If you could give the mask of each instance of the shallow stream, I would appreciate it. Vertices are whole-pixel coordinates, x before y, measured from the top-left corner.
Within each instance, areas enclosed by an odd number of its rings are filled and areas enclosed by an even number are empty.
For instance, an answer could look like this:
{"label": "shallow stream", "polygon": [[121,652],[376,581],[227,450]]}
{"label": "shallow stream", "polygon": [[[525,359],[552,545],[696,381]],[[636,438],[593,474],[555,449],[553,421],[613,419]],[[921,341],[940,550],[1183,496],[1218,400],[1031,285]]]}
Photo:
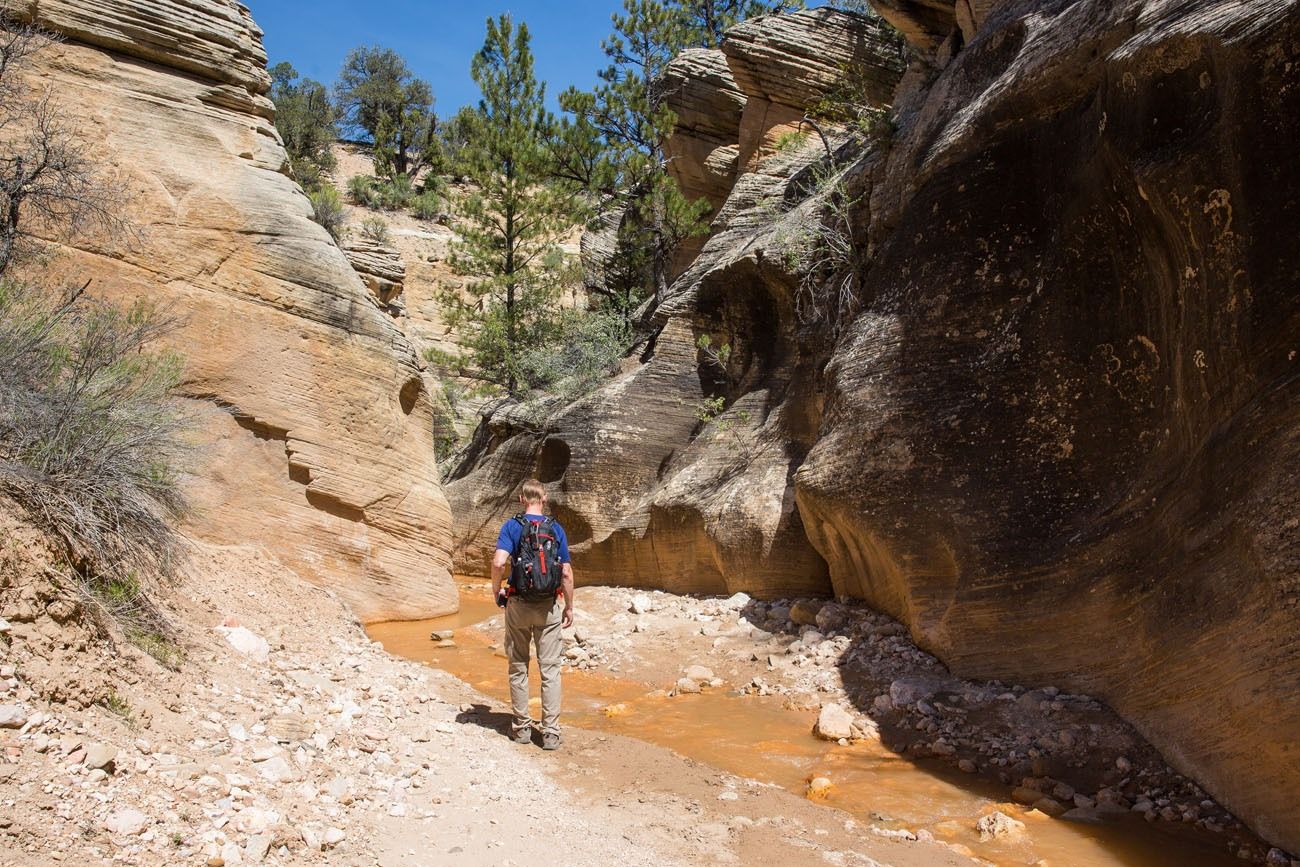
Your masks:
{"label": "shallow stream", "polygon": [[[779,785],[795,793],[806,793],[810,779],[824,775],[834,784],[822,800],[877,828],[927,829],[941,840],[967,846],[977,855],[999,865],[1033,865],[1043,861],[1055,867],[1223,867],[1243,863],[1226,853],[1222,839],[1160,823],[1151,825],[1136,816],[1094,824],[1051,819],[1010,802],[1007,787],[961,773],[941,763],[906,759],[873,742],[843,747],[816,739],[811,733],[817,712],[789,708],[780,696],[742,695],[723,690],[667,698],[660,684],[645,683],[602,672],[570,670],[564,673],[564,724],[638,738],[736,775]],[[440,619],[374,624],[368,632],[390,652],[444,670],[507,705],[506,663],[489,632],[469,628],[499,614],[481,583],[462,585],[460,612]],[[1014,840],[980,841],[973,822],[994,806],[1026,824],[1027,832]],[[433,630],[456,630],[455,647],[437,648],[429,636]],[[531,683],[537,695],[536,669]]]}

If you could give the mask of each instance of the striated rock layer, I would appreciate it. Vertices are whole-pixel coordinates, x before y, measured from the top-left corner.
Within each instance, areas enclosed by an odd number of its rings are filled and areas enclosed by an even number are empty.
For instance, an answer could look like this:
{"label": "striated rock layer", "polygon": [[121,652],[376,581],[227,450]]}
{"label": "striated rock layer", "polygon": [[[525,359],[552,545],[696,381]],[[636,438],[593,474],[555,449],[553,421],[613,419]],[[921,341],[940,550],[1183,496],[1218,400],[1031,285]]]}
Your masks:
{"label": "striated rock layer", "polygon": [[142,239],[124,248],[88,242],[64,248],[42,270],[45,279],[85,282],[104,295],[151,298],[186,320],[176,343],[188,358],[184,394],[191,400],[204,448],[191,485],[198,508],[193,531],[218,543],[259,542],[298,571],[336,590],[363,620],[428,616],[453,610],[457,604],[444,543],[451,518],[433,464],[432,405],[414,352],[324,231],[309,219],[310,203],[287,174],[285,153],[273,128],[261,33],[242,4],[229,1],[132,0],[110,3],[6,0],[3,7],[65,36],[65,41],[38,56],[38,74],[87,141],[96,160],[115,168],[132,192],[125,208],[142,229]]}
{"label": "striated rock layer", "polygon": [[1300,182],[1288,144],[1300,138],[1300,12],[1288,2],[1185,4],[1098,1],[1058,4],[1045,16],[1037,2],[1000,2],[927,90],[908,96],[898,138],[871,194],[874,258],[865,279],[870,305],[833,354],[822,433],[796,477],[800,512],[838,593],[861,597],[909,623],[915,638],[963,675],[1057,684],[1103,696],[1188,774],[1273,842],[1300,852],[1300,493],[1300,247]]}

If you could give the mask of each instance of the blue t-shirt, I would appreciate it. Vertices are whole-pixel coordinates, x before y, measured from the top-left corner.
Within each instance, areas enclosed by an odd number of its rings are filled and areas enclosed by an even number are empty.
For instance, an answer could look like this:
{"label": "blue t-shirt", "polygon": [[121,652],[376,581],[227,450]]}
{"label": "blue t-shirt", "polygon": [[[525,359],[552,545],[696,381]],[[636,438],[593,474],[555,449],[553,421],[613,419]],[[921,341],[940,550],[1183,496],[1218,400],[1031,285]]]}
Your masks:
{"label": "blue t-shirt", "polygon": [[[523,534],[524,528],[519,522],[512,518],[502,526],[496,546],[498,550],[503,550],[513,556]],[[559,562],[564,563],[570,563],[570,556],[567,541],[567,537],[563,528],[558,522],[552,521],[559,549]],[[539,523],[545,516],[529,514],[524,516],[535,523]]]}

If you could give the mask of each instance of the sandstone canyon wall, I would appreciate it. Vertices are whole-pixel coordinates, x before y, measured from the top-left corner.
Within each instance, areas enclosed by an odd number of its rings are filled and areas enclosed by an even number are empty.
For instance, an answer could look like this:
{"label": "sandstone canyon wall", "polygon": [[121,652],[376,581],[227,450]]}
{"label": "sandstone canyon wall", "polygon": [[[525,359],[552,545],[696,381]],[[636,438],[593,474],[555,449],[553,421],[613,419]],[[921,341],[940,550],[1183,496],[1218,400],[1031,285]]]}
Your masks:
{"label": "sandstone canyon wall", "polygon": [[[680,68],[679,181],[719,204],[713,234],[658,313],[655,341],[609,386],[570,406],[511,406],[485,420],[477,445],[449,485],[462,567],[483,563],[514,484],[533,473],[550,482],[559,517],[571,526],[580,580],[767,595],[824,592],[863,598],[907,623],[916,639],[963,675],[1063,686],[1103,696],[1180,768],[1273,842],[1300,852],[1300,496],[1294,473],[1300,459],[1300,184],[1289,146],[1300,134],[1300,14],[1291,2],[880,2],[877,7],[910,41],[914,59],[905,73],[873,26],[826,10],[751,21],[727,36],[722,57],[694,51]],[[810,177],[821,146],[773,155],[771,131],[790,127],[808,95],[771,70],[797,30],[826,56],[850,50],[891,83],[894,134],[830,162],[855,200],[864,310],[837,339],[799,324],[800,275],[783,251],[820,204]],[[725,370],[695,348],[699,334],[734,347]],[[706,425],[695,414],[703,398],[723,396],[724,412]],[[693,106],[728,105],[710,119],[693,118]]]}
{"label": "sandstone canyon wall", "polygon": [[98,162],[116,169],[132,193],[124,207],[142,231],[138,243],[112,246],[88,242],[62,248],[43,268],[43,280],[92,281],[92,291],[119,298],[151,298],[185,319],[176,343],[188,360],[183,393],[192,405],[203,449],[193,472],[194,533],[213,541],[262,545],[303,574],[336,591],[363,620],[435,615],[456,608],[448,552],[441,546],[451,519],[434,463],[430,395],[415,353],[325,231],[310,220],[310,204],[288,173],[285,154],[273,126],[261,34],[245,6],[234,1],[130,0],[114,2],[4,0],[5,10],[63,36],[63,42],[38,55],[38,79],[48,85]]}

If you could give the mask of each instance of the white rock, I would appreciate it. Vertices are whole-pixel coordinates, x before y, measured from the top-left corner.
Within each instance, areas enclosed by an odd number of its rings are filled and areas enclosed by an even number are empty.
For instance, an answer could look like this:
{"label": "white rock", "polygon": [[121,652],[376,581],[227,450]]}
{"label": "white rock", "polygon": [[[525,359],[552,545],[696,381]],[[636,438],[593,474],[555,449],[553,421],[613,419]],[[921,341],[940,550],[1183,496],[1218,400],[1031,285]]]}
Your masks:
{"label": "white rock", "polygon": [[10,622],[3,618],[0,618],[0,634],[7,633],[12,629]]}
{"label": "white rock", "polygon": [[223,867],[230,867],[230,865],[239,865],[243,863],[243,859],[242,854],[238,846],[233,842],[227,842],[221,849],[219,857],[222,859]]}
{"label": "white rock", "polygon": [[294,781],[299,778],[298,773],[283,756],[276,756],[266,761],[256,764],[258,775],[270,782],[278,784]]}
{"label": "white rock", "polygon": [[7,704],[5,705],[0,705],[0,729],[18,729],[25,725],[28,719],[28,715],[24,709],[16,705]]}
{"label": "white rock", "polygon": [[814,730],[815,735],[825,740],[837,741],[852,737],[852,730],[853,718],[843,707],[837,704],[827,704],[821,708]]}
{"label": "white rock", "polygon": [[324,833],[323,838],[324,844],[328,847],[336,846],[346,838],[345,832],[337,827],[329,827]]}
{"label": "white rock", "polygon": [[240,723],[234,723],[229,727],[227,731],[229,735],[233,740],[241,742],[247,741],[249,736],[245,727]]}
{"label": "white rock", "polygon": [[88,769],[103,769],[107,771],[108,767],[114,764],[117,756],[117,747],[98,743],[93,743],[86,746],[86,757],[83,763]]}
{"label": "white rock", "polygon": [[715,675],[713,671],[704,665],[694,664],[686,667],[683,671],[684,677],[697,681],[712,681]]}
{"label": "white rock", "polygon": [[722,604],[724,608],[732,610],[740,610],[750,603],[751,597],[747,594],[743,592],[737,592],[725,600]]}
{"label": "white rock", "polygon": [[270,648],[268,642],[262,637],[242,626],[232,627],[218,626],[217,631],[223,634],[228,642],[235,650],[260,662],[266,662],[269,657]]}
{"label": "white rock", "polygon": [[260,834],[278,823],[281,817],[276,811],[254,807],[248,807],[238,813],[235,818],[233,824],[238,831],[245,834]]}
{"label": "white rock", "polygon": [[1016,835],[1024,831],[1025,825],[1021,822],[1010,817],[1000,811],[996,811],[979,819],[976,823],[975,828],[979,832],[982,842],[1010,835]]}
{"label": "white rock", "polygon": [[267,834],[257,834],[249,838],[244,850],[244,856],[251,862],[256,863],[264,860],[270,848],[272,841],[271,835]]}
{"label": "white rock", "polygon": [[674,690],[678,694],[695,694],[701,692],[701,688],[698,682],[687,677],[683,677],[676,682]]}
{"label": "white rock", "polygon": [[631,613],[639,615],[648,613],[651,609],[651,602],[648,596],[641,594],[637,594],[630,600],[629,610]]}
{"label": "white rock", "polygon": [[122,836],[133,836],[142,833],[148,825],[150,820],[145,814],[132,808],[124,808],[114,812],[104,821],[105,828],[112,834]]}

